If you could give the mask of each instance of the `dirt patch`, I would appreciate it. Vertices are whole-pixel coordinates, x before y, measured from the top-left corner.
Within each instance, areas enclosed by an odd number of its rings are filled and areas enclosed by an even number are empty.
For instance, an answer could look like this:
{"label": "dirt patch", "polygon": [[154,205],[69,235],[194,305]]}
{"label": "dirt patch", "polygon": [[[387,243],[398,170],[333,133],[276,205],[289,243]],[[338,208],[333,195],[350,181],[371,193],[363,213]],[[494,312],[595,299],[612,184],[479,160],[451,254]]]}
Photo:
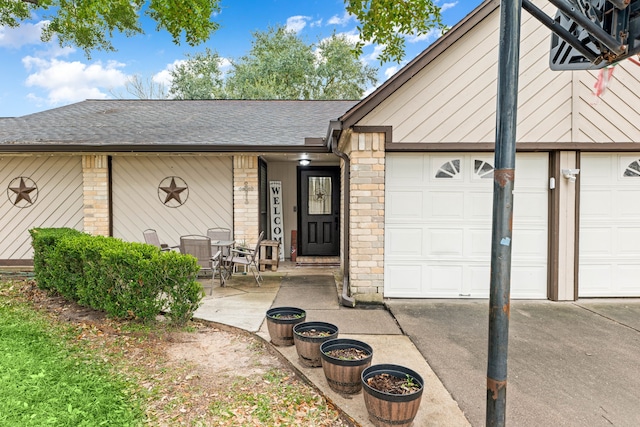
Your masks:
{"label": "dirt patch", "polygon": [[[99,354],[103,361],[113,366],[114,370],[134,379],[140,387],[139,393],[145,396],[148,420],[146,425],[159,426],[208,425],[225,426],[248,425],[256,426],[271,425],[311,425],[331,427],[345,427],[355,424],[325,401],[314,388],[297,375],[269,344],[247,332],[207,322],[193,321],[183,330],[172,328],[159,316],[157,324],[149,329],[129,322],[120,322],[106,317],[104,313],[87,308],[40,290],[33,280],[13,283],[10,293],[28,301],[36,308],[47,313],[56,321],[72,324],[78,330],[76,338]],[[292,386],[301,392],[312,396],[311,400],[293,411],[300,421],[288,422],[258,422],[253,414],[255,406],[243,404],[233,406],[238,393],[251,393],[258,396],[276,393]],[[225,408],[221,416],[210,408],[220,406]],[[276,377],[280,385],[274,391],[271,379]],[[313,422],[306,417],[313,412]],[[283,396],[275,396],[277,402]]]}

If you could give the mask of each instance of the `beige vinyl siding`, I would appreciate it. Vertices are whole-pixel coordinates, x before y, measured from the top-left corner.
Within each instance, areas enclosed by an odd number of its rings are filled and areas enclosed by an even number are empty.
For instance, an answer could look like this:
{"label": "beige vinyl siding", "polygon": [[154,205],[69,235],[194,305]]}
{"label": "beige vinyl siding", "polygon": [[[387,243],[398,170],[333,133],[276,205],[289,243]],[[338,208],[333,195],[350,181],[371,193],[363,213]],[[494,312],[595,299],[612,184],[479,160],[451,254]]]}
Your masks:
{"label": "beige vinyl siding", "polygon": [[[495,141],[498,45],[499,39],[499,8],[453,44],[360,121],[358,125],[393,126],[393,142],[410,143],[414,142],[435,143],[442,142],[491,143]],[[518,107],[517,141],[522,143],[617,142],[640,142],[640,68],[628,60],[616,65],[611,83],[605,94],[599,100],[593,95],[593,88],[599,71],[551,71],[549,67],[550,31],[529,14],[523,11],[522,18]],[[555,16],[555,8],[548,3],[535,0],[536,4],[550,16]]]}
{"label": "beige vinyl siding", "polygon": [[[115,156],[112,163],[113,225],[113,236],[129,241],[143,241],[143,229],[152,228],[157,230],[161,241],[173,245],[178,244],[180,235],[193,234],[206,234],[207,228],[218,227],[233,228],[233,203],[232,162],[231,157],[201,156],[159,155],[157,156]],[[182,206],[173,208],[165,206],[158,196],[158,187],[163,179],[170,176],[178,176],[188,184],[188,197]]]}
{"label": "beige vinyl siding", "polygon": [[[0,181],[3,191],[0,197],[0,259],[22,260],[33,258],[29,229],[36,227],[67,227],[82,230],[83,224],[82,166],[80,156],[2,156],[0,160]],[[13,179],[21,176],[30,178],[37,185],[37,193],[33,205],[21,208],[14,206],[9,197],[8,189]],[[30,196],[34,196],[33,191]]]}

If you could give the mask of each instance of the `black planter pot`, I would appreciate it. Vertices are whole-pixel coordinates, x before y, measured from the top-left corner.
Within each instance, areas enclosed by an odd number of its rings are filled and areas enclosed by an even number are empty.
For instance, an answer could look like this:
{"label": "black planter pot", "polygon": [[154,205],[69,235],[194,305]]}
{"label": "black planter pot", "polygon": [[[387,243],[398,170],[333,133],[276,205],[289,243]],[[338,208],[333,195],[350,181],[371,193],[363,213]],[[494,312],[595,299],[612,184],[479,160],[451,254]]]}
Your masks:
{"label": "black planter pot", "polygon": [[[321,344],[320,349],[324,374],[331,389],[337,392],[345,394],[355,394],[361,391],[362,387],[361,382],[361,374],[364,369],[372,364],[373,348],[368,344],[357,340],[342,338],[328,340]],[[327,353],[333,350],[349,349],[350,348],[356,348],[368,354],[365,358],[349,360],[333,357]]]}
{"label": "black planter pot", "polygon": [[289,346],[294,345],[293,336],[293,326],[306,320],[306,313],[303,309],[292,307],[278,307],[267,310],[266,317],[268,330],[272,343],[277,346]]}
{"label": "black planter pot", "polygon": [[[320,345],[324,342],[338,337],[338,326],[324,322],[304,322],[296,324],[293,328],[294,341],[300,362],[307,367],[318,367],[322,366],[322,361],[320,349]],[[327,335],[319,336],[310,336],[303,334],[310,331],[325,332]]]}
{"label": "black planter pot", "polygon": [[[364,399],[369,418],[373,425],[377,427],[398,426],[403,427],[407,427],[411,426],[419,408],[424,388],[424,382],[421,376],[416,372],[406,367],[392,364],[380,364],[373,365],[363,370],[361,377]],[[385,373],[403,379],[409,378],[414,383],[419,385],[419,390],[406,394],[394,394],[380,391],[370,386],[367,380],[377,375]]]}

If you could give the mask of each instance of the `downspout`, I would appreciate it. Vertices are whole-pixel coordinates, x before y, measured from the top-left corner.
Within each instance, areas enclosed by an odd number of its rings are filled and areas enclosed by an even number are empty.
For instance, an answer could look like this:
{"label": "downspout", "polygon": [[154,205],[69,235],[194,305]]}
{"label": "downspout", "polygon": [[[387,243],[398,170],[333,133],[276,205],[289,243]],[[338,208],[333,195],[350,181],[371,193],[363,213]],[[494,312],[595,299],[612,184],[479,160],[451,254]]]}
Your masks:
{"label": "downspout", "polygon": [[342,195],[344,202],[344,235],[343,239],[344,257],[343,279],[341,301],[342,306],[353,308],[356,304],[355,300],[349,295],[349,264],[350,245],[349,232],[350,210],[349,206],[350,194],[350,159],[347,154],[338,149],[338,137],[342,129],[341,121],[335,120],[330,121],[329,131],[327,136],[331,149],[332,153],[341,158],[344,162],[344,190]]}

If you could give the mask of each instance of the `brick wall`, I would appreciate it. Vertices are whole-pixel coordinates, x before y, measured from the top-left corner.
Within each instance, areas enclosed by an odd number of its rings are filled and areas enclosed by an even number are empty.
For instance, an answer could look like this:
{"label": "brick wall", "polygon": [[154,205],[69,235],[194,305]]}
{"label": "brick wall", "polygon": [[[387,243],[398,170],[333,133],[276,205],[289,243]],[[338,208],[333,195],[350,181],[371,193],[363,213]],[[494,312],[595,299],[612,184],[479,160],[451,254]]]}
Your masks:
{"label": "brick wall", "polygon": [[93,235],[109,236],[109,205],[108,172],[108,160],[106,155],[82,155],[83,184],[83,202],[84,224],[84,231]]}
{"label": "brick wall", "polygon": [[350,178],[350,288],[352,297],[358,301],[377,302],[382,301],[383,296],[384,270],[384,210],[385,168],[384,133],[352,133],[345,150],[351,159]]}
{"label": "brick wall", "polygon": [[259,231],[258,172],[258,157],[254,155],[235,155],[233,159],[233,193],[234,215],[234,238],[237,243],[245,242],[251,247],[256,244]]}

